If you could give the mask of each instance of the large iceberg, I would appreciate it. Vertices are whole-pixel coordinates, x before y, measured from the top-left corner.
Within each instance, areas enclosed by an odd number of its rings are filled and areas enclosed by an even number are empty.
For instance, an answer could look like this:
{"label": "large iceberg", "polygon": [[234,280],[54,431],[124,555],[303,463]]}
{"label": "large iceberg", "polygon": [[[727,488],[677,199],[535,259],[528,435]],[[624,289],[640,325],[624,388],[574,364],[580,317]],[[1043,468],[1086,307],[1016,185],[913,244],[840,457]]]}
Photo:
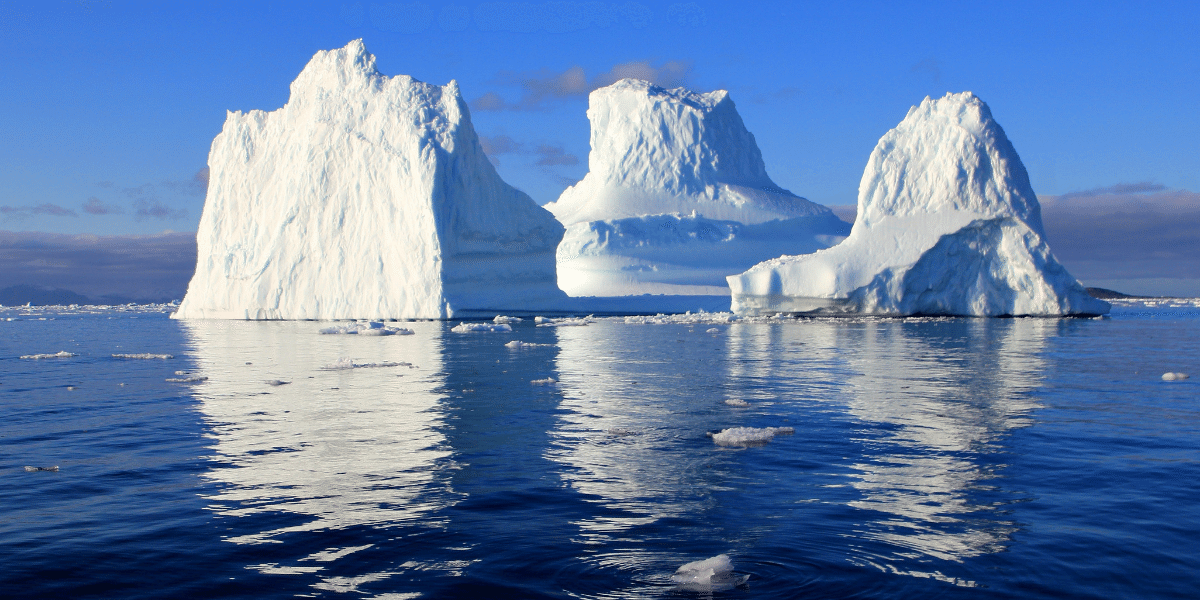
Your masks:
{"label": "large iceberg", "polygon": [[277,111],[230,112],[209,154],[210,183],[197,235],[198,267],[175,317],[252,319],[445,318],[475,310],[529,309],[558,302],[566,296],[555,286],[554,253],[565,229],[530,197],[503,182],[483,152],[456,82],[437,87],[406,76],[386,77],[376,70],[375,59],[357,39],[342,49],[318,52],[293,82],[289,102]]}
{"label": "large iceberg", "polygon": [[812,252],[838,242],[849,233],[849,226],[828,209],[779,188],[769,177],[753,135],[746,128],[726,90],[698,94],[682,88],[668,90],[640,80],[625,79],[590,93],[588,115],[592,126],[588,175],[546,206],[568,229],[557,253],[559,286],[571,296],[614,296],[644,294],[696,294],[729,295],[724,277],[781,254]]}
{"label": "large iceberg", "polygon": [[838,246],[801,256],[784,256],[758,264],[743,274],[728,277],[734,311],[741,314],[800,313],[909,315],[924,314],[977,316],[1092,315],[1108,313],[1110,305],[1091,297],[1053,256],[1045,241],[1039,205],[1021,160],[985,103],[969,92],[926,100],[911,109],[903,121],[879,140],[860,182],[857,219],[848,238]]}

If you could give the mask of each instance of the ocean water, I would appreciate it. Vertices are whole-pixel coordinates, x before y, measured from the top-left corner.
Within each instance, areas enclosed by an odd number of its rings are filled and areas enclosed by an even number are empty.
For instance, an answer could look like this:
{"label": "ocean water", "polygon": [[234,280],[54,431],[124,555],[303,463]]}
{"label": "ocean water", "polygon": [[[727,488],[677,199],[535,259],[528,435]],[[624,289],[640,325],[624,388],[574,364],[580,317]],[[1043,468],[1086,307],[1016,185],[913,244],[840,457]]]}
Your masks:
{"label": "ocean water", "polygon": [[[734,322],[715,314],[661,321],[613,318],[544,327],[525,319],[507,332],[452,333],[455,322],[400,323],[412,336],[322,335],[316,322],[177,322],[162,308],[0,310],[0,597],[23,598],[1195,598],[1200,591],[1200,302],[1125,302],[1104,319],[786,319]],[[735,572],[710,584],[681,585],[671,577],[681,565],[725,554]],[[1163,381],[1164,372],[1191,373],[1191,380]],[[757,442],[722,446],[736,432]]]}

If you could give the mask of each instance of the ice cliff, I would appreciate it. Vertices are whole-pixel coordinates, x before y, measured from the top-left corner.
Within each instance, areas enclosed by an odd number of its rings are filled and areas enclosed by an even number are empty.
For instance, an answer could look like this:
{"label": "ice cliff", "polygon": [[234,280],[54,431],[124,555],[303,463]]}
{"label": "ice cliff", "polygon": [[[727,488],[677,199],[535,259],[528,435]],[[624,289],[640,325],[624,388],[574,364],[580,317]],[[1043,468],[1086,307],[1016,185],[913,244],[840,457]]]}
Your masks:
{"label": "ice cliff", "polygon": [[592,125],[588,175],[546,206],[568,229],[557,251],[559,286],[571,296],[614,296],[640,294],[729,294],[724,278],[779,254],[811,252],[840,241],[850,229],[827,209],[779,188],[767,175],[761,153],[726,91],[698,94],[682,88],[668,90],[639,80],[625,79],[591,93],[587,115]]}
{"label": "ice cliff", "polygon": [[276,111],[231,112],[211,147],[209,188],[198,231],[198,267],[175,317],[244,319],[447,318],[464,311],[526,308],[565,297],[555,284],[554,253],[565,229],[532,199],[502,181],[483,152],[456,83],[436,87],[406,76],[386,77],[376,70],[375,59],[357,39],[342,49],[318,52],[293,82],[288,103]]}
{"label": "ice cliff", "polygon": [[1053,256],[1045,241],[1039,205],[1022,162],[985,103],[969,92],[926,100],[910,110],[904,120],[880,139],[870,158],[859,187],[858,216],[849,237],[837,246],[806,255],[784,256],[758,264],[742,274],[728,277],[734,311],[743,314],[774,313],[935,314],[975,316],[1104,314],[1111,308],[1105,302],[1093,299]]}

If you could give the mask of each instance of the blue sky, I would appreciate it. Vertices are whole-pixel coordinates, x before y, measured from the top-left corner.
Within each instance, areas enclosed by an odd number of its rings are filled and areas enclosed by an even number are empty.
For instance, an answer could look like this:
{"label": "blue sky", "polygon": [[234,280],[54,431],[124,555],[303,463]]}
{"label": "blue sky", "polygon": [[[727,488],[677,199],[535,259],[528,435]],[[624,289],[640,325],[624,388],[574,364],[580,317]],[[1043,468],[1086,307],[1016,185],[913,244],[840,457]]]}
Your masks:
{"label": "blue sky", "polygon": [[203,182],[196,179],[228,110],[277,109],[287,101],[288,86],[314,53],[362,37],[382,72],[442,84],[455,78],[472,106],[472,118],[505,179],[544,204],[586,173],[588,151],[587,90],[626,73],[699,90],[728,89],[762,150],[770,175],[782,186],[823,205],[853,205],[862,169],[877,140],[925,96],[971,90],[987,102],[1024,160],[1038,195],[1067,197],[1058,210],[1089,212],[1087,191],[1119,196],[1167,215],[1190,211],[1200,184],[1200,6],[1195,3],[836,3],[735,5],[703,2],[415,3],[358,2],[182,4],[81,1],[32,3],[0,2],[1,81],[0,162],[0,230],[103,235],[195,231],[203,205]]}

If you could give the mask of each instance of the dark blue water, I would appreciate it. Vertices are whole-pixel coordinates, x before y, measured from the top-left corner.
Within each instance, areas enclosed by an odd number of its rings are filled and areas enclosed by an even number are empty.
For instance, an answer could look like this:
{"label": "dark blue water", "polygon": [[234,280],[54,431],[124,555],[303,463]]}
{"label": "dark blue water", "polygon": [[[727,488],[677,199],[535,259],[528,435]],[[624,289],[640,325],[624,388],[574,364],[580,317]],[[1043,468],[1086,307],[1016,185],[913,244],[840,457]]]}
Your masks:
{"label": "dark blue water", "polygon": [[[0,366],[0,597],[688,598],[1193,598],[1200,589],[1200,311],[1192,304],[1119,306],[1104,320],[993,319],[812,320],[753,323],[631,324],[615,318],[580,326],[540,327],[526,320],[509,333],[452,333],[453,323],[407,323],[414,336],[319,335],[320,322],[175,322],[161,312],[0,310]],[[670,578],[680,565],[725,553],[748,581],[732,589],[699,592],[678,588]],[[721,446],[709,434],[733,427],[791,427],[760,446]],[[171,354],[171,359],[121,359],[113,353]],[[25,360],[19,356],[61,351],[76,356]],[[1196,379],[1164,382],[1167,371],[1197,374]],[[506,348],[511,339],[544,345]]]}

